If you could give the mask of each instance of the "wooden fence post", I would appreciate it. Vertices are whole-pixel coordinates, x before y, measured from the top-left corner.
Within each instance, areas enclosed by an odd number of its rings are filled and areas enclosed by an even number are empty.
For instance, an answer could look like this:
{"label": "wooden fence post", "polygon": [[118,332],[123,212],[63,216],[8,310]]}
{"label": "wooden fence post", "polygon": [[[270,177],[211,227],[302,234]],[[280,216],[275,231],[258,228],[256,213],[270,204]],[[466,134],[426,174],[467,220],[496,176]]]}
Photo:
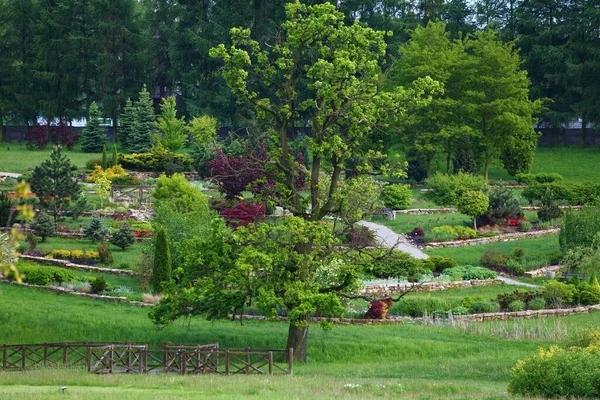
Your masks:
{"label": "wooden fence post", "polygon": [[268,353],[269,366],[268,364],[269,370],[269,375],[273,376],[273,353],[274,352],[270,351]]}
{"label": "wooden fence post", "polygon": [[48,351],[48,344],[46,343],[44,343],[44,350],[43,363],[45,367],[47,365]]}
{"label": "wooden fence post", "polygon": [[3,350],[2,363],[3,369],[6,369],[7,365],[7,348],[5,343],[3,346]]}
{"label": "wooden fence post", "polygon": [[187,355],[185,350],[181,350],[180,355],[181,353],[180,361],[181,365],[180,366],[180,371],[181,375],[186,375],[186,370],[187,370],[186,366],[187,362]]}
{"label": "wooden fence post", "polygon": [[114,345],[111,345],[110,348],[109,352],[110,356],[110,373],[114,373],[113,372],[115,366],[114,353]]}
{"label": "wooden fence post", "polygon": [[89,345],[86,349],[86,360],[88,373],[91,373],[92,371],[92,349]]}
{"label": "wooden fence post", "polygon": [[293,363],[294,353],[293,348],[289,348],[288,351],[288,373],[290,376],[293,375]]}
{"label": "wooden fence post", "polygon": [[248,374],[249,374],[250,355],[250,348],[247,347],[246,350],[246,362],[245,373]]}
{"label": "wooden fence post", "polygon": [[26,354],[27,348],[26,346],[22,346],[22,370],[25,370],[26,368],[26,362],[27,356]]}
{"label": "wooden fence post", "polygon": [[65,342],[63,345],[63,366],[67,367],[67,345]]}
{"label": "wooden fence post", "polygon": [[229,350],[226,350],[225,353],[225,374],[228,375],[230,374],[230,363]]}

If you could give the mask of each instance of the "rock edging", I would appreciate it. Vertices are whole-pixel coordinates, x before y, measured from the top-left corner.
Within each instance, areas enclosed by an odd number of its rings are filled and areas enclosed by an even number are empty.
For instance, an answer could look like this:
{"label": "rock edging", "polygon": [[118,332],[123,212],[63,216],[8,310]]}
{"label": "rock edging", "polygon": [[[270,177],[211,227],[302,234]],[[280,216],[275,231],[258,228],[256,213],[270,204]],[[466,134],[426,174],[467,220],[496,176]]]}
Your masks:
{"label": "rock edging", "polygon": [[69,269],[86,271],[91,272],[105,273],[114,275],[135,277],[139,275],[135,272],[130,270],[115,269],[90,266],[86,265],[76,264],[66,260],[57,259],[25,255],[18,256],[22,259],[34,261],[43,264],[61,267]]}
{"label": "rock edging", "polygon": [[560,232],[560,228],[553,228],[549,229],[529,232],[518,232],[499,235],[487,238],[480,238],[463,240],[459,240],[443,242],[431,242],[418,247],[424,249],[433,248],[440,248],[453,247],[468,246],[481,245],[498,242],[502,242],[515,241],[523,239],[536,238],[558,234]]}
{"label": "rock edging", "polygon": [[395,294],[400,294],[410,290],[416,292],[438,291],[450,289],[468,288],[480,286],[486,286],[502,284],[505,283],[501,280],[497,279],[486,279],[482,280],[467,280],[459,281],[437,282],[426,282],[421,284],[407,283],[372,285],[364,286],[360,291],[361,294],[372,294],[383,297]]}

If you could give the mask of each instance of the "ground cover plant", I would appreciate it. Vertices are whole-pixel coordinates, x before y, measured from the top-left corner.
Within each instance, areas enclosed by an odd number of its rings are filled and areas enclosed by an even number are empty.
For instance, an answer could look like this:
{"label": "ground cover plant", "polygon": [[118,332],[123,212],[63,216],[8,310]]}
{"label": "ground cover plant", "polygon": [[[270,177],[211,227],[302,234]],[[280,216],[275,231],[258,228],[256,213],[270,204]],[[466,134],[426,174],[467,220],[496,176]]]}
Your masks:
{"label": "ground cover plant", "polygon": [[[226,396],[293,397],[304,390],[316,397],[330,398],[334,395],[368,397],[419,396],[429,392],[434,398],[494,398],[506,390],[510,369],[517,361],[534,353],[538,347],[556,342],[543,339],[505,340],[492,328],[480,334],[466,334],[456,327],[436,327],[407,324],[392,326],[338,326],[327,332],[317,329],[310,330],[309,363],[295,365],[295,378],[271,378],[267,388],[262,377],[234,378]],[[0,285],[0,298],[12,305],[0,314],[1,323],[10,322],[11,329],[0,331],[0,341],[7,343],[73,341],[81,340],[110,341],[197,343],[219,342],[224,347],[278,348],[285,344],[286,324],[249,321],[242,326],[234,322],[206,322],[196,319],[184,324],[176,324],[157,331],[146,317],[147,309],[69,297],[8,285]],[[171,382],[177,382],[182,397],[188,396],[187,389],[196,396],[200,393],[215,394],[212,377],[170,377],[165,382],[163,377],[147,376],[97,376],[75,371],[39,370],[27,372],[0,373],[1,393],[17,393],[41,398],[61,385],[72,386],[74,397],[85,391],[87,398],[104,397],[117,390],[132,398],[152,386],[155,398],[167,398],[171,393]],[[569,325],[572,333],[599,322],[597,313],[556,319]],[[510,321],[510,325],[536,326],[537,321]],[[355,392],[350,392],[346,384],[358,384]],[[386,341],[371,341],[372,336],[385,337]],[[353,369],[352,377],[348,376],[347,369],[350,364]],[[61,318],[55,318],[54,310],[61,310]],[[290,395],[290,387],[301,390]],[[402,392],[398,392],[397,384],[404,385]],[[324,387],[335,387],[334,393]]]}

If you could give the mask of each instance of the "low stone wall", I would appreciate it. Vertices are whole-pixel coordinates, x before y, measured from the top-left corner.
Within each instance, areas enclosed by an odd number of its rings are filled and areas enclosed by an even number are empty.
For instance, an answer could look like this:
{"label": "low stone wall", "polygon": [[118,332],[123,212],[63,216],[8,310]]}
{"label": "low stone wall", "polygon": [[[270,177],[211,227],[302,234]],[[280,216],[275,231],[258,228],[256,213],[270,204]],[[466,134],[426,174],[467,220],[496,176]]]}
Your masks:
{"label": "low stone wall", "polygon": [[25,283],[20,283],[3,279],[0,282],[33,288],[40,289],[56,293],[73,295],[81,297],[91,298],[91,299],[130,304],[136,306],[145,306],[143,307],[153,306],[153,304],[136,301],[131,301],[125,297],[109,296],[94,294],[90,293],[76,292],[63,287],[55,286],[48,286],[36,285]]}
{"label": "low stone wall", "polygon": [[559,270],[564,267],[560,265],[556,265],[552,266],[549,266],[540,268],[535,270],[527,271],[526,271],[524,275],[528,277],[534,277],[547,276],[545,275],[549,272],[557,273]]}
{"label": "low stone wall", "polygon": [[468,280],[460,281],[438,282],[428,282],[420,284],[407,283],[403,283],[383,285],[370,285],[365,287],[360,290],[360,293],[365,294],[372,294],[381,297],[389,296],[395,294],[400,294],[410,290],[410,291],[419,292],[438,291],[450,289],[469,288],[473,287],[495,285],[502,284],[503,281],[496,279],[488,279],[484,280]]}
{"label": "low stone wall", "polygon": [[64,268],[92,272],[105,273],[115,275],[126,276],[130,276],[134,277],[138,275],[135,272],[130,270],[114,269],[84,265],[72,263],[66,260],[56,259],[42,257],[23,255],[18,256],[22,259],[34,261],[41,264],[56,266]]}
{"label": "low stone wall", "polygon": [[425,249],[430,248],[441,248],[465,246],[469,246],[480,245],[498,242],[502,242],[515,241],[525,239],[536,238],[558,234],[560,232],[560,228],[551,228],[551,229],[527,232],[519,232],[499,235],[494,237],[452,241],[444,242],[431,242],[418,247]]}
{"label": "low stone wall", "polygon": [[[449,207],[444,208],[422,209],[391,210],[394,219],[399,215],[431,215],[445,213],[449,213],[458,212],[457,208]],[[536,211],[541,207],[535,206],[521,206],[522,211]],[[569,209],[580,210],[584,208],[584,206],[559,206],[559,208],[564,209]]]}

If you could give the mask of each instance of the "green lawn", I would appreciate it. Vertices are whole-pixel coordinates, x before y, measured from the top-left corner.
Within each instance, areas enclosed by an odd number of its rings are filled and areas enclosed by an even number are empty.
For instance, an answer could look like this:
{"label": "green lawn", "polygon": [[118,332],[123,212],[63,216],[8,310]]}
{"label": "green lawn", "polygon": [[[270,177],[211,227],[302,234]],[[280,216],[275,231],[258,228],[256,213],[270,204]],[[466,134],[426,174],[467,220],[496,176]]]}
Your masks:
{"label": "green lawn", "polygon": [[[27,150],[24,144],[20,144],[11,142],[0,145],[0,172],[7,172],[22,173],[40,164],[45,160],[49,158],[52,148],[49,144],[45,150]],[[101,158],[102,153],[85,153],[80,151],[78,145],[72,150],[64,150],[64,152],[71,160],[71,162],[81,170],[85,169],[85,165],[86,161],[92,158]]]}
{"label": "green lawn", "polygon": [[428,249],[423,250],[430,255],[438,255],[448,257],[456,260],[459,265],[479,265],[479,261],[483,252],[487,250],[497,250],[509,255],[515,248],[522,248],[526,251],[524,259],[528,262],[526,269],[532,269],[537,266],[548,265],[549,259],[551,255],[559,250],[558,239],[558,235],[551,235],[539,238],[505,242],[499,242],[475,246],[468,246]]}
{"label": "green lawn", "polygon": [[[91,241],[87,239],[71,239],[56,237],[48,237],[45,243],[42,243],[40,238],[38,241],[37,248],[45,250],[92,250],[96,251],[98,243],[91,243]],[[113,245],[109,244],[109,250],[111,251],[113,258],[113,264],[107,267],[130,269],[134,268],[137,264],[141,255],[142,247],[140,243],[136,243],[123,251],[119,248]]]}
{"label": "green lawn", "polygon": [[[90,399],[185,398],[200,398],[206,396],[222,398],[406,398],[424,399],[435,398],[455,398],[492,399],[505,398],[509,371],[516,361],[536,351],[539,346],[551,343],[543,340],[505,340],[491,330],[485,333],[469,334],[458,328],[405,324],[385,326],[338,326],[327,332],[314,325],[309,332],[309,363],[295,365],[295,377],[265,377],[163,376],[89,375],[79,370],[43,369],[24,372],[0,373],[0,399],[62,398],[57,388],[63,385],[68,387],[65,396]],[[71,297],[10,285],[0,284],[0,303],[4,305],[0,314],[0,343],[79,341],[109,341],[206,343],[219,342],[222,347],[284,347],[287,330],[287,324],[254,321],[241,324],[234,322],[204,322],[197,318],[159,330],[155,328],[147,317],[148,309]],[[571,332],[600,323],[600,313],[558,318]],[[509,323],[530,325],[538,322],[523,321]]]}

